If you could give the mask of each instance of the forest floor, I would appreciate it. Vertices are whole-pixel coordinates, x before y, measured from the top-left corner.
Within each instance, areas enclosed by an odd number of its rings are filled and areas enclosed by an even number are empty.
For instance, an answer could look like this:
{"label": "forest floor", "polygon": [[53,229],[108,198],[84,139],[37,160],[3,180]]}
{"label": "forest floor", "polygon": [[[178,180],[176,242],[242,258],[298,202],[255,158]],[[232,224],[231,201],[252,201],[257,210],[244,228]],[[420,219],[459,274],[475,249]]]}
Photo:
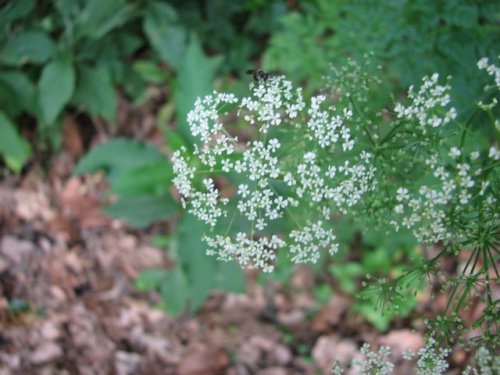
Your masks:
{"label": "forest floor", "polygon": [[[351,310],[353,298],[335,292],[328,302],[319,307],[313,295],[317,278],[310,267],[297,267],[288,284],[274,282],[264,286],[256,282],[255,272],[247,272],[247,293],[239,295],[214,292],[199,312],[193,316],[171,317],[155,308],[161,299],[157,293],[139,293],[132,282],[142,270],[152,267],[170,267],[171,263],[165,250],[152,246],[152,235],[171,231],[172,223],[161,223],[142,231],[132,229],[122,222],[105,217],[100,211],[106,186],[103,176],[71,177],[71,171],[85,148],[69,117],[66,122],[62,150],[33,165],[24,176],[8,176],[0,182],[0,374],[116,374],[243,375],[330,374],[334,358],[344,362],[361,356],[359,349],[362,343],[391,346],[396,361],[406,349],[418,350],[423,344],[421,313],[395,320],[387,332],[380,333]],[[154,141],[161,138],[153,129],[150,115],[140,118],[145,139]],[[432,309],[445,301],[423,297],[416,312]],[[467,355],[460,350],[450,359],[456,368],[464,365]],[[395,373],[410,374],[409,365],[401,364]],[[99,134],[91,140],[94,145],[103,136]]]}

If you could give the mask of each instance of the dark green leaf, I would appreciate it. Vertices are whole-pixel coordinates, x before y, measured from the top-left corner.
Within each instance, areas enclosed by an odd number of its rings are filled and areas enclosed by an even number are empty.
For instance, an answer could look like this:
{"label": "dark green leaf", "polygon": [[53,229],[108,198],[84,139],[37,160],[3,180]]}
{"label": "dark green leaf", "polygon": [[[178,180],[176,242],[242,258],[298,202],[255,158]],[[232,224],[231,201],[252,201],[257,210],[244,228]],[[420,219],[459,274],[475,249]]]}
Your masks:
{"label": "dark green leaf", "polygon": [[176,151],[180,149],[182,147],[188,147],[185,141],[180,134],[170,129],[164,127],[163,131],[167,141],[168,148],[172,151]]}
{"label": "dark green leaf", "polygon": [[165,192],[168,187],[172,185],[173,173],[171,165],[165,161],[164,162],[146,165],[131,170],[117,177],[113,183],[111,191],[121,196],[125,196],[130,197],[142,195],[152,195]]}
{"label": "dark green leaf", "polygon": [[44,67],[38,85],[38,100],[40,107],[43,120],[48,124],[52,124],[56,119],[73,94],[75,82],[75,74],[72,62],[69,57],[59,57]]}
{"label": "dark green leaf", "polygon": [[108,0],[104,1],[100,0],[89,0],[78,18],[76,23],[77,33],[77,37],[88,37],[94,39],[102,38],[106,34],[115,28],[122,25],[132,17],[135,5],[131,4],[124,0]]}
{"label": "dark green leaf", "polygon": [[26,75],[17,71],[5,71],[0,73],[0,108],[4,108],[9,116],[15,116],[24,110],[32,113],[37,111],[34,103],[35,87]]}
{"label": "dark green leaf", "polygon": [[31,154],[31,147],[22,137],[18,132],[15,125],[10,120],[4,113],[0,111],[0,152],[9,168],[17,172],[21,169]]}
{"label": "dark green leaf", "polygon": [[109,121],[114,121],[116,117],[117,102],[115,89],[111,77],[110,71],[102,66],[95,67],[83,66],[78,67],[78,74],[77,87],[72,101],[86,109],[92,114],[96,116],[101,116]]}
{"label": "dark green leaf", "polygon": [[178,212],[179,206],[170,195],[168,192],[162,195],[130,197],[121,198],[110,206],[105,209],[105,213],[114,218],[117,218],[125,220],[135,227],[142,228],[156,221],[162,220],[170,217]]}
{"label": "dark green leaf", "polygon": [[33,9],[35,4],[35,0],[17,0],[15,1],[10,1],[1,9],[0,14],[0,25],[5,25],[9,22],[11,22],[24,17],[28,15]]}
{"label": "dark green leaf", "polygon": [[161,59],[176,69],[179,68],[185,51],[187,38],[185,29],[178,21],[178,17],[174,8],[168,4],[157,2],[153,2],[149,4],[144,22],[144,31],[154,49],[158,54]]}
{"label": "dark green leaf", "polygon": [[177,237],[178,255],[181,266],[189,282],[190,292],[190,311],[196,311],[204,303],[210,292],[215,286],[215,279],[217,274],[218,262],[214,257],[206,255],[206,247],[202,240],[204,229],[204,225],[192,215],[185,215],[178,224]]}
{"label": "dark green leaf", "polygon": [[26,63],[43,63],[53,57],[56,51],[56,47],[52,40],[43,31],[37,30],[27,30],[18,34],[7,42],[0,52],[0,62],[10,65],[20,65]]}
{"label": "dark green leaf", "polygon": [[194,103],[197,98],[209,94],[213,89],[213,80],[215,69],[216,61],[207,58],[202,51],[201,46],[197,37],[194,35],[190,38],[190,42],[181,66],[174,95],[177,106],[177,113],[178,131],[183,137],[194,143],[194,137],[192,136],[187,123],[187,113],[194,107]]}
{"label": "dark green leaf", "polygon": [[215,288],[230,293],[245,293],[246,284],[245,275],[241,266],[237,262],[233,261],[231,262],[219,262],[219,269],[217,273]]}
{"label": "dark green leaf", "polygon": [[160,290],[166,311],[173,316],[177,316],[185,309],[189,296],[189,288],[183,271],[178,266],[176,268],[168,272],[167,279],[160,285]]}
{"label": "dark green leaf", "polygon": [[166,72],[159,67],[157,63],[147,60],[141,60],[143,61],[138,61],[134,63],[133,68],[144,80],[148,82],[157,84],[161,84],[166,82],[169,76]]}
{"label": "dark green leaf", "polygon": [[116,138],[95,147],[81,159],[75,169],[74,174],[78,175],[86,173],[93,173],[99,171],[104,171],[112,182],[122,174],[126,173],[131,170],[148,164],[159,163],[167,163],[166,159],[162,153],[155,147],[135,140],[120,138]]}
{"label": "dark green leaf", "polygon": [[156,268],[148,269],[141,272],[137,278],[134,283],[136,288],[140,291],[149,291],[158,288],[161,284],[167,277],[168,272],[164,269]]}

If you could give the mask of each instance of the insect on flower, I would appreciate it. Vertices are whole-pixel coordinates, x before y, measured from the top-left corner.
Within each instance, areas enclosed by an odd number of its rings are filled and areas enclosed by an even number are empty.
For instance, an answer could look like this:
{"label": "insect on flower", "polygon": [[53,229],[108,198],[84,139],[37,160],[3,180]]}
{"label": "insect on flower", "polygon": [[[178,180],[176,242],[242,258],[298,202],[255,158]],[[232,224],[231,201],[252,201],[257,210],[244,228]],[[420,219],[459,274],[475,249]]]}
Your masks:
{"label": "insect on flower", "polygon": [[254,83],[264,83],[269,79],[270,75],[270,73],[265,72],[261,70],[251,69],[246,71],[246,74],[248,74],[252,75]]}

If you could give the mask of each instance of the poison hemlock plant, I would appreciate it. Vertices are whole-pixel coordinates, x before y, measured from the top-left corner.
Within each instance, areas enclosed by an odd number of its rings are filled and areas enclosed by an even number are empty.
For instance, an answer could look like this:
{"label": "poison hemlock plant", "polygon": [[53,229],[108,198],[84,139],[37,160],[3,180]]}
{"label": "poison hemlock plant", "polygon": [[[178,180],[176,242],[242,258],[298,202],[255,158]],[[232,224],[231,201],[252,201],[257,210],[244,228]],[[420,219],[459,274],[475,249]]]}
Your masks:
{"label": "poison hemlock plant", "polygon": [[[382,231],[407,231],[423,244],[434,245],[438,252],[431,258],[422,257],[414,268],[408,268],[398,276],[371,280],[367,290],[376,296],[382,309],[404,305],[405,295],[418,292],[434,275],[445,281],[443,288],[449,292],[449,303],[442,317],[428,322],[429,332],[439,342],[450,344],[462,338],[464,326],[458,315],[476,295],[485,305],[484,314],[475,326],[482,333],[472,343],[497,348],[498,301],[494,299],[493,288],[499,284],[498,253],[500,176],[498,172],[500,153],[490,138],[493,132],[498,140],[499,124],[496,114],[499,88],[498,83],[499,68],[483,59],[477,65],[494,77],[496,83],[486,88],[483,101],[465,124],[458,122],[459,114],[451,104],[449,77],[443,84],[438,74],[424,77],[419,87],[410,87],[407,100],[395,104],[392,109],[374,109],[368,103],[371,91],[380,81],[375,77],[362,73],[354,61],[334,72],[328,89],[306,101],[301,91],[283,77],[259,78],[249,96],[240,99],[233,94],[216,92],[197,99],[188,119],[192,134],[199,142],[192,152],[183,147],[172,155],[174,183],[182,196],[183,207],[209,227],[203,238],[209,253],[222,261],[237,260],[241,265],[272,272],[278,251],[286,251],[294,263],[316,262],[323,251],[333,254],[338,250],[334,221],[340,214],[372,218],[374,225]],[[445,256],[457,256],[465,253],[469,260],[452,274],[445,274],[438,265]],[[253,138],[243,141],[224,120],[232,111]]]}

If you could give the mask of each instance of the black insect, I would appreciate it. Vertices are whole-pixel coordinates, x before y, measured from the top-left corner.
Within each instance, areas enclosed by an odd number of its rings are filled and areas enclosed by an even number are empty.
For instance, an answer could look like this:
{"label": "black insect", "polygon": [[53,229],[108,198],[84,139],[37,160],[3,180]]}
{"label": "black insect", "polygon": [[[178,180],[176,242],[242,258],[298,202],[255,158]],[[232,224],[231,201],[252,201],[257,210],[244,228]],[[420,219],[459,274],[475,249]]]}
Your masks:
{"label": "black insect", "polygon": [[267,82],[270,76],[270,73],[265,72],[261,70],[250,69],[252,70],[247,70],[246,73],[252,75],[254,83],[259,83],[259,84]]}

